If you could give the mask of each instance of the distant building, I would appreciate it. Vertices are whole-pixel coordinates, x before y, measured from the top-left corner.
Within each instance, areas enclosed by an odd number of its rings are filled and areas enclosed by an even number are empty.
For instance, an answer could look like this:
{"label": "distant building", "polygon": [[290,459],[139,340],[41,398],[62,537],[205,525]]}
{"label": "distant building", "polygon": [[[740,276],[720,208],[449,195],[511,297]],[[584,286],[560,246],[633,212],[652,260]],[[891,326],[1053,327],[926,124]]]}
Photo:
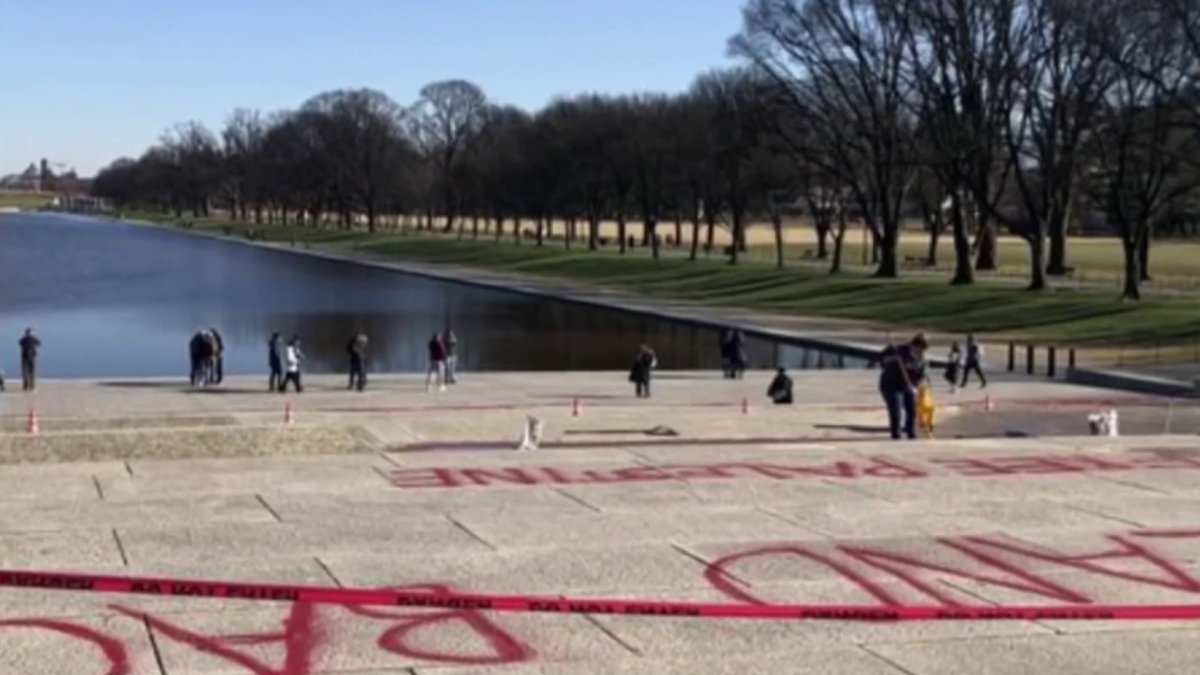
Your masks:
{"label": "distant building", "polygon": [[[72,195],[86,195],[90,190],[92,180],[80,178],[75,170],[59,163],[52,163],[43,158],[39,163],[32,163],[21,173],[0,177],[0,190],[39,192],[54,192]],[[65,170],[60,175],[54,172],[53,167],[60,167]]]}

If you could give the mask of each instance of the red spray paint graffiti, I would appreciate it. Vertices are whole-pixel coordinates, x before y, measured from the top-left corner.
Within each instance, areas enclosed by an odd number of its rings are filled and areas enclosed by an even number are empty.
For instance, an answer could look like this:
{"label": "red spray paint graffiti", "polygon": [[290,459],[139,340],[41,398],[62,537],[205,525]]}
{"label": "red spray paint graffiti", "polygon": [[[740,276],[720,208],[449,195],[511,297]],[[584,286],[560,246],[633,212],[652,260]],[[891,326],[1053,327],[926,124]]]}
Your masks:
{"label": "red spray paint graffiti", "polygon": [[[1057,603],[1070,604],[1093,604],[1114,598],[1100,598],[1087,587],[1093,581],[1122,582],[1105,586],[1112,594],[1138,587],[1162,588],[1188,595],[1200,594],[1200,580],[1186,572],[1181,560],[1152,547],[1138,539],[1200,539],[1200,529],[1165,530],[1137,530],[1105,536],[1105,546],[1091,552],[1070,554],[999,537],[970,536],[938,538],[919,555],[875,545],[836,544],[821,548],[806,544],[773,545],[730,553],[712,561],[703,574],[709,584],[734,600],[756,604],[772,604],[739,578],[738,570],[755,564],[793,559],[799,564],[818,564],[832,579],[841,580],[867,596],[868,601],[893,606],[910,605],[897,595],[915,593],[921,602],[950,607],[961,606],[952,585],[940,584],[938,580],[963,581],[986,588],[1001,589]],[[1066,579],[1063,570],[1085,573]]]}
{"label": "red spray paint graffiti", "polygon": [[679,480],[735,480],[749,478],[781,480],[803,479],[921,479],[940,476],[985,477],[1005,477],[1070,473],[1077,474],[1145,470],[1200,470],[1200,458],[1175,453],[1167,448],[1142,454],[1118,457],[1086,454],[935,458],[924,463],[881,456],[866,458],[850,458],[812,465],[753,462],[727,462],[704,464],[671,464],[651,466],[634,466],[603,470],[556,467],[454,468],[398,469],[389,474],[390,484],[401,489],[452,488],[502,485],[509,486],[619,484]]}
{"label": "red spray paint graffiti", "polygon": [[58,620],[26,618],[22,619],[0,620],[0,628],[33,628],[52,631],[91,643],[99,649],[103,658],[98,662],[99,666],[95,672],[107,675],[130,675],[130,665],[125,647],[120,640],[99,632],[91,628],[70,622]]}
{"label": "red spray paint graffiti", "polygon": [[[353,606],[333,607],[298,602],[290,605],[280,629],[248,634],[210,635],[181,625],[178,619],[170,619],[141,610],[120,605],[108,606],[117,614],[147,625],[162,640],[170,640],[240,668],[250,675],[310,675],[317,670],[321,654],[339,645],[338,622],[328,621],[333,613],[341,613],[343,617],[380,624],[381,631],[375,646],[384,652],[409,661],[453,665],[498,665],[525,662],[536,656],[534,650],[481,612],[467,609],[382,609]],[[119,639],[78,623],[36,618],[0,620],[0,628],[32,628],[53,631],[89,642],[99,648],[102,658],[97,661],[97,675],[130,675],[131,669],[126,647]],[[438,647],[422,643],[439,630],[453,631],[454,648]],[[282,646],[282,655],[273,665],[264,657],[251,653],[250,649],[274,645]],[[435,592],[453,592],[445,583],[395,587],[399,590]],[[365,650],[368,645],[353,645],[357,651]]]}

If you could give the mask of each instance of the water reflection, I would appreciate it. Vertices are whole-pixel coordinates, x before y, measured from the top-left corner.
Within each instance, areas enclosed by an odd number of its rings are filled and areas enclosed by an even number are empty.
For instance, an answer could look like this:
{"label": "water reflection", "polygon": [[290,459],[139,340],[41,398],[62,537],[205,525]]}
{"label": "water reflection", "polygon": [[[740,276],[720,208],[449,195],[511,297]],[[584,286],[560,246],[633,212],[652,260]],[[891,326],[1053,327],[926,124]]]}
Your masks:
{"label": "water reflection", "polygon": [[[424,369],[427,340],[433,332],[452,326],[459,337],[461,370],[619,370],[627,367],[641,341],[656,348],[662,369],[720,368],[716,331],[646,317],[413,277],[354,265],[191,237],[184,234],[69,216],[24,214],[0,216],[0,367],[12,374],[16,365],[16,340],[26,325],[36,327],[44,343],[41,371],[46,377],[121,377],[187,375],[187,339],[200,327],[217,326],[227,343],[226,372],[233,374],[260,373],[266,370],[266,340],[272,331],[300,336],[312,372],[345,371],[345,345],[357,327],[371,336],[371,370],[414,372]],[[853,367],[861,364],[825,353],[749,339],[747,349],[752,366]]]}

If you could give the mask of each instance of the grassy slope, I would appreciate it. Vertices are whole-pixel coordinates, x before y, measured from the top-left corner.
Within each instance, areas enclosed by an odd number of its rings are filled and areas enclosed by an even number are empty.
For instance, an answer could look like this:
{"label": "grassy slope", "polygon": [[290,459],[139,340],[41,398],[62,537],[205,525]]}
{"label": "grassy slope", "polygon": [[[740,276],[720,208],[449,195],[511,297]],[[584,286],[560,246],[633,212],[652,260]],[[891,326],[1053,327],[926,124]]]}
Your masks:
{"label": "grassy slope", "polygon": [[47,193],[19,192],[12,192],[0,191],[0,208],[9,207],[14,207],[26,210],[37,209],[47,204],[54,196]]}
{"label": "grassy slope", "polygon": [[457,265],[576,281],[652,295],[776,313],[867,320],[898,326],[956,333],[978,332],[1081,345],[1126,345],[1154,349],[1163,346],[1183,346],[1189,352],[1200,343],[1200,303],[1190,299],[1157,297],[1134,303],[1120,303],[1115,292],[1088,290],[1052,290],[1035,294],[1007,284],[980,283],[970,287],[950,287],[942,277],[914,277],[880,281],[857,274],[832,277],[819,271],[791,268],[780,271],[767,264],[753,262],[734,267],[719,260],[690,262],[674,257],[654,262],[642,252],[625,256],[612,252],[564,251],[560,240],[539,248],[528,242],[515,247],[509,238],[499,245],[486,238],[476,243],[451,238],[292,228],[234,225],[214,220],[197,222],[197,227],[238,232],[254,228],[267,238],[349,247],[402,259]]}

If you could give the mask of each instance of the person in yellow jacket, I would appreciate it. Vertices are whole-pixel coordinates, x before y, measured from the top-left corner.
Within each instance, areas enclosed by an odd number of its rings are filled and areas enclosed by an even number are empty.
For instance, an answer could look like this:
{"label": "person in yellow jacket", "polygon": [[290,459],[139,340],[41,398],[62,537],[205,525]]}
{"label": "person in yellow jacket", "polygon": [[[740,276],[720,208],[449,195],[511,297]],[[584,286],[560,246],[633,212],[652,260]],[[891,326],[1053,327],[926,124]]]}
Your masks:
{"label": "person in yellow jacket", "polygon": [[917,397],[917,421],[919,426],[927,437],[932,437],[935,425],[935,414],[936,408],[932,393],[932,389],[926,381],[919,385]]}

